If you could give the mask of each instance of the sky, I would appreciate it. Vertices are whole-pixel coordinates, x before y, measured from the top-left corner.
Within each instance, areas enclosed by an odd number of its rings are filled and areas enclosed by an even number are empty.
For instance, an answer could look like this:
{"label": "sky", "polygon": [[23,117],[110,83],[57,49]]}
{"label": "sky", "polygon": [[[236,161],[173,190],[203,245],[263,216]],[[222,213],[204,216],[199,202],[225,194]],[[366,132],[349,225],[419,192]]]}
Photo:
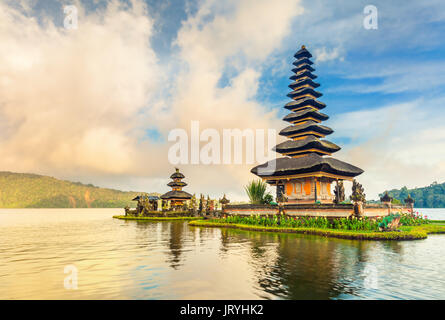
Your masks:
{"label": "sky", "polygon": [[[164,193],[175,165],[169,162],[168,153],[174,142],[168,140],[169,132],[179,128],[189,132],[192,121],[199,121],[200,129],[274,129],[278,131],[288,125],[281,120],[287,113],[285,109],[294,53],[304,44],[312,53],[323,102],[328,106],[322,111],[331,117],[325,124],[335,131],[327,139],[343,147],[333,156],[361,168],[366,172],[356,178],[363,185],[368,199],[376,199],[384,190],[406,186],[412,188],[445,181],[445,11],[445,2],[439,0],[411,1],[368,1],[272,0],[109,1],[3,0],[0,7],[0,171],[36,173],[118,189]],[[221,198],[224,193],[232,200],[247,200],[243,186],[256,177],[249,171],[255,164],[179,164],[188,184],[184,191]],[[78,12],[77,29],[64,28],[64,6],[74,5]],[[368,15],[364,10],[368,4],[376,7],[378,20],[377,29],[365,28],[364,21]]]}

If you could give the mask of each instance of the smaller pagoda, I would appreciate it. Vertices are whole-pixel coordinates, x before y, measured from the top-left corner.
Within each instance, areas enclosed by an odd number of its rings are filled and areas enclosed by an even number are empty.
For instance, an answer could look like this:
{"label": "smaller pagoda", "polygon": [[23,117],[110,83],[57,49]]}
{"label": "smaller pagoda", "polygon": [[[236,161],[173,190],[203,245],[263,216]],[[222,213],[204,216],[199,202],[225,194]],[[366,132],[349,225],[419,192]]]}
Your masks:
{"label": "smaller pagoda", "polygon": [[161,199],[171,201],[171,207],[178,207],[183,205],[185,201],[192,199],[192,195],[182,190],[183,186],[184,188],[188,184],[182,181],[185,177],[182,173],[180,173],[178,168],[175,168],[176,171],[169,177],[173,180],[167,184],[172,190],[162,195],[161,194]]}

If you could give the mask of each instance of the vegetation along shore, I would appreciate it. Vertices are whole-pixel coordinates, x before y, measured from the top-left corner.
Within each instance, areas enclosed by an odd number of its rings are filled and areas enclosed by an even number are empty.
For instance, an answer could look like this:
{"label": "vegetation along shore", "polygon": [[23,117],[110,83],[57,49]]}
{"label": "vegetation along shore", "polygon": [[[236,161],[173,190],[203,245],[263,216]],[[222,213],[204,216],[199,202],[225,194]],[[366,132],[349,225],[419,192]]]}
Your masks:
{"label": "vegetation along shore", "polygon": [[445,233],[445,221],[431,221],[419,215],[413,214],[411,215],[400,215],[400,224],[396,229],[389,231],[380,231],[384,222],[384,218],[376,219],[363,218],[337,219],[330,220],[323,217],[310,218],[286,217],[269,217],[253,216],[249,217],[231,216],[224,218],[199,221],[191,221],[189,225],[200,227],[221,227],[264,232],[278,232],[308,234],[347,239],[368,240],[409,240],[422,239],[426,238],[428,234],[434,234]]}

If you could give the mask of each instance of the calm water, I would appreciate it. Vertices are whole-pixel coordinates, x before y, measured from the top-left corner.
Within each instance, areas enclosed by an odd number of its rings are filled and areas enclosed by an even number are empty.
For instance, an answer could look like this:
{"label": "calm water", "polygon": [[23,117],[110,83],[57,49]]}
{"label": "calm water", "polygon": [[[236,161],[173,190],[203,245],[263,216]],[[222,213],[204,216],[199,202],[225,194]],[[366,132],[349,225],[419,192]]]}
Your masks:
{"label": "calm water", "polygon": [[[384,242],[356,241],[287,234],[272,234],[220,229],[190,227],[184,222],[141,222],[114,220],[111,216],[122,211],[114,209],[28,209],[24,210],[0,210],[0,299],[232,299],[445,299],[445,236],[433,235],[424,240],[405,242]],[[64,267],[72,264],[78,269],[78,290],[64,289]],[[445,219],[445,210],[436,209],[429,213],[433,219]]]}

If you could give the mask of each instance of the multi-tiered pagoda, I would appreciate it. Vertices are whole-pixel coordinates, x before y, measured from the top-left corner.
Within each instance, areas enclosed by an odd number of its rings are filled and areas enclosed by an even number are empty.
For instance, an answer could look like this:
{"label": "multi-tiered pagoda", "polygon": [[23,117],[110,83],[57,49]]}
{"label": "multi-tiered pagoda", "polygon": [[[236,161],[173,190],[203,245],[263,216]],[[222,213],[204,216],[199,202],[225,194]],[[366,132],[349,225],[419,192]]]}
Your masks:
{"label": "multi-tiered pagoda", "polygon": [[291,70],[295,73],[289,78],[294,81],[288,86],[293,90],[286,96],[294,99],[283,107],[291,111],[283,120],[292,124],[282,130],[279,134],[290,139],[277,145],[273,150],[285,156],[256,167],[250,171],[257,175],[270,184],[277,186],[277,195],[279,199],[283,193],[289,203],[313,203],[318,201],[322,203],[332,203],[336,197],[331,192],[331,183],[340,180],[350,180],[364,171],[359,168],[331,157],[332,153],[339,151],[340,147],[333,143],[324,139],[327,135],[334,133],[332,129],[320,123],[327,120],[329,116],[319,111],[327,106],[316,99],[323,95],[315,89],[321,85],[313,81],[318,77],[311,72],[316,70],[312,67],[313,63],[310,59],[313,55],[303,46],[294,56],[297,60],[292,64],[296,66]]}
{"label": "multi-tiered pagoda", "polygon": [[174,168],[177,170],[169,177],[173,180],[167,184],[172,190],[162,195],[160,199],[166,200],[170,200],[173,207],[178,206],[182,206],[185,201],[191,199],[193,195],[181,190],[188,184],[182,181],[185,177],[182,173],[180,173],[178,168]]}

